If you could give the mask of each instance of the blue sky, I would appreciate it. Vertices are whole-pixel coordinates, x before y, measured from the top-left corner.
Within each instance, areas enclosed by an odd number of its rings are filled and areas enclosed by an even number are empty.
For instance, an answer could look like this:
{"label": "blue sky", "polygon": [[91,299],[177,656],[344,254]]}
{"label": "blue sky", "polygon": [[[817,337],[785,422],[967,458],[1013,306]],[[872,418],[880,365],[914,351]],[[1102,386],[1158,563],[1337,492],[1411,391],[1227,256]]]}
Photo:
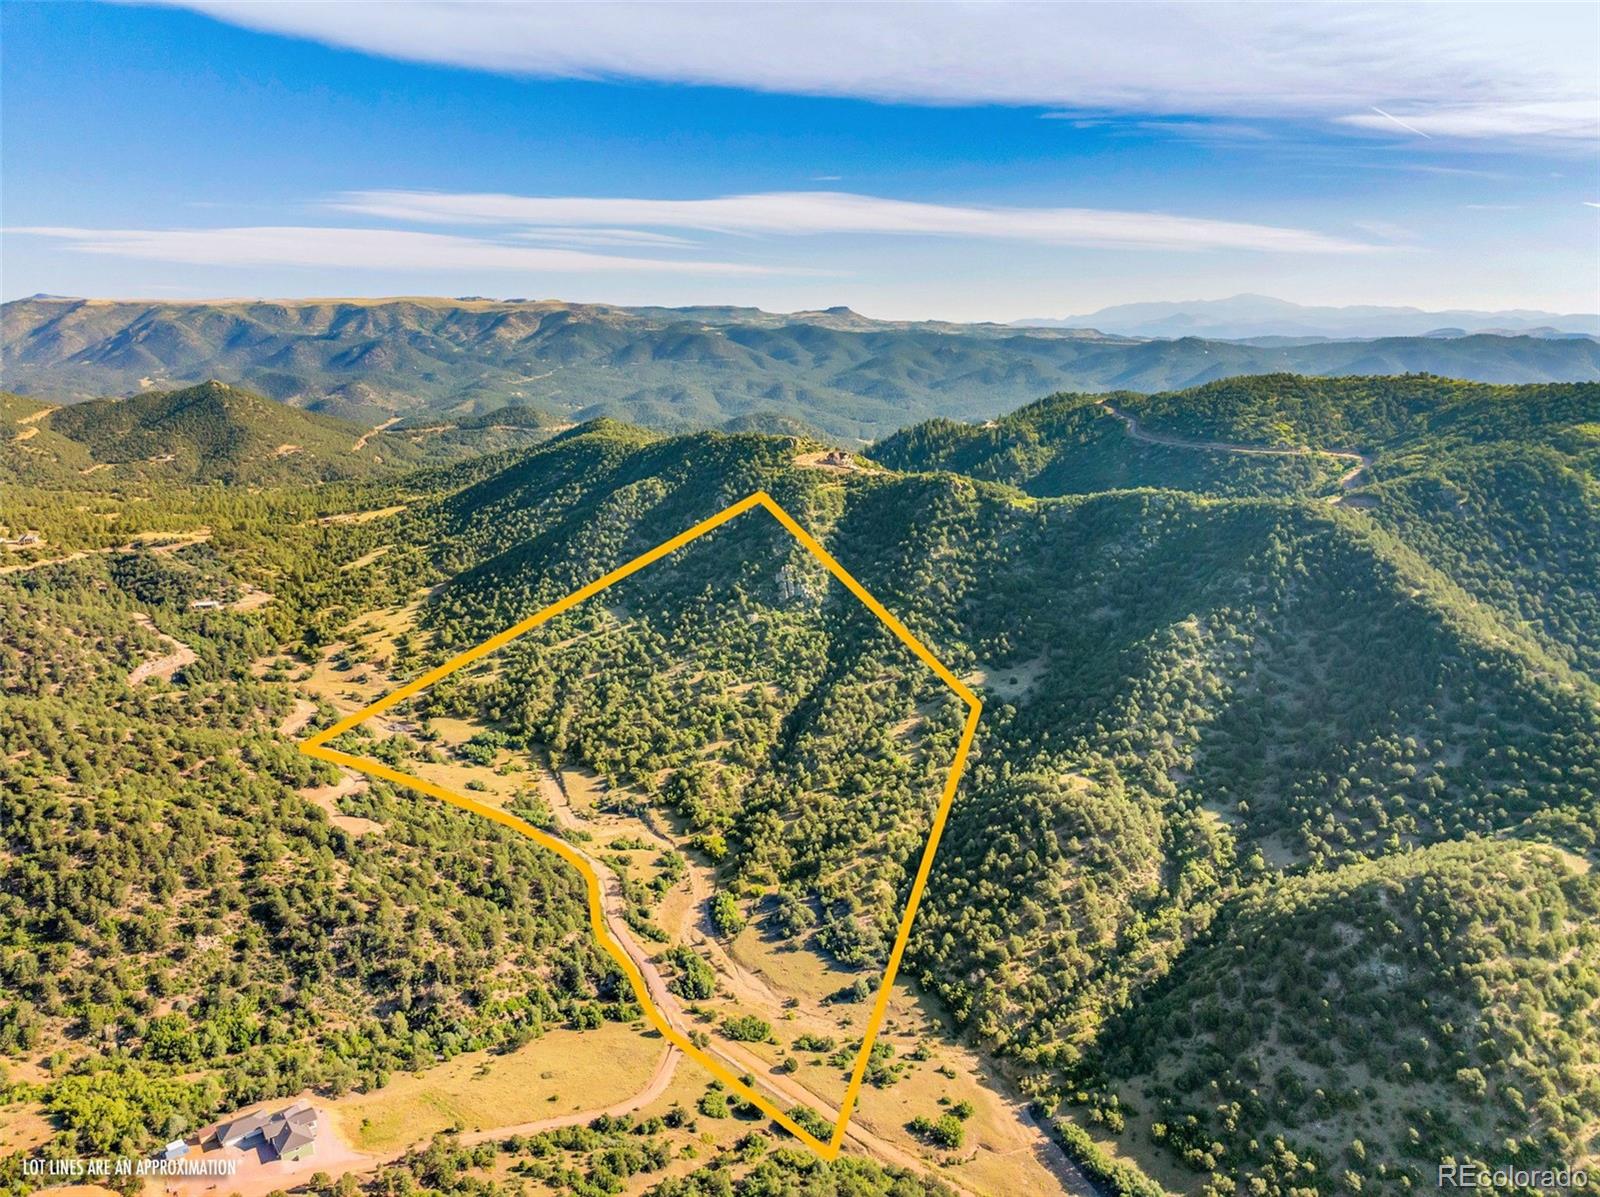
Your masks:
{"label": "blue sky", "polygon": [[143,6],[13,1],[4,5],[0,281],[7,299],[36,292],[136,297],[472,294],[636,303],[744,303],[780,310],[847,304],[876,317],[994,319],[1085,313],[1113,303],[1264,292],[1300,302],[1592,311],[1600,306],[1600,14],[1596,7],[889,6],[190,4]]}

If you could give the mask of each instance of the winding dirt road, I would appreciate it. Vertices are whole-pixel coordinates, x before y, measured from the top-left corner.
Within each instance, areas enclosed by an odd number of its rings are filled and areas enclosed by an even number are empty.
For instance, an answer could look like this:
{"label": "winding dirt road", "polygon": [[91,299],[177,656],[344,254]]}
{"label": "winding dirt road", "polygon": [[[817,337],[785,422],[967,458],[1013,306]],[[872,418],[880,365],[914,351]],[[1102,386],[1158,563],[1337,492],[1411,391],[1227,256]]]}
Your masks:
{"label": "winding dirt road", "polygon": [[134,622],[150,631],[165,643],[171,646],[173,651],[161,657],[139,664],[128,675],[126,681],[129,686],[136,686],[154,677],[169,681],[178,670],[198,660],[198,656],[190,646],[157,629],[149,616],[142,612],[135,612],[132,617]]}
{"label": "winding dirt road", "polygon": [[179,549],[208,541],[212,534],[209,527],[186,532],[170,534],[172,539],[166,539],[167,534],[160,534],[163,543],[145,545],[136,540],[118,545],[78,550],[60,557],[43,559],[0,567],[0,575],[13,574],[76,561],[95,555],[144,551],[157,556],[169,554]]}
{"label": "winding dirt road", "polygon": [[[1341,491],[1350,489],[1358,478],[1371,467],[1370,456],[1352,450],[1313,448],[1305,446],[1287,447],[1252,445],[1218,441],[1195,440],[1167,434],[1153,433],[1143,428],[1137,418],[1105,400],[1097,400],[1098,406],[1121,421],[1131,439],[1169,447],[1246,455],[1303,457],[1322,456],[1356,463],[1336,481]],[[1343,495],[1329,496],[1329,501],[1338,502]]]}
{"label": "winding dirt road", "polygon": [[377,425],[361,435],[352,445],[351,452],[358,452],[363,449],[372,437],[399,423],[402,417],[397,415]]}
{"label": "winding dirt road", "polygon": [[[693,1027],[655,962],[634,937],[634,929],[627,925],[621,879],[610,868],[589,853],[581,840],[568,840],[600,878],[600,905],[605,913],[606,928],[645,979],[651,1002],[675,1031],[687,1036]],[[738,1044],[712,1038],[705,1048],[735,1072],[757,1076],[763,1087],[791,1106],[817,1106],[825,1100],[780,1072],[775,1072],[769,1062]],[[845,1140],[874,1156],[924,1176],[936,1176],[961,1194],[974,1194],[953,1177],[929,1167],[922,1157],[872,1133],[853,1119],[845,1130]],[[571,804],[570,796],[552,771],[540,768],[538,788],[560,827],[569,831],[590,831]],[[719,979],[767,993],[765,983],[757,987],[743,971],[737,975],[723,972]],[[662,840],[662,847],[675,847],[651,826],[651,837]]]}
{"label": "winding dirt road", "polygon": [[290,712],[280,722],[277,730],[279,735],[286,738],[294,738],[307,726],[317,710],[316,704],[305,698],[295,698]]}

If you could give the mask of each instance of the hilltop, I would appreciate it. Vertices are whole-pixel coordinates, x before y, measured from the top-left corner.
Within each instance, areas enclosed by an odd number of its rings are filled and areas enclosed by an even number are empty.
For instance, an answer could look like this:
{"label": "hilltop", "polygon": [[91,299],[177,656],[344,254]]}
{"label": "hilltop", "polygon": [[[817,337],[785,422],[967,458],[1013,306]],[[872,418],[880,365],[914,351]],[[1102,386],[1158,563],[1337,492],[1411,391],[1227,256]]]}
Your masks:
{"label": "hilltop", "polygon": [[275,483],[370,478],[395,468],[460,457],[541,437],[548,418],[528,409],[507,409],[459,422],[417,430],[365,428],[345,420],[289,406],[214,380],[175,391],[150,391],[124,399],[97,399],[58,408],[14,394],[0,398],[0,420],[13,429],[0,452],[0,469],[20,481],[49,485],[69,484],[79,476],[97,482]]}
{"label": "hilltop", "polygon": [[1600,391],[1588,384],[1506,387],[1427,377],[1323,379],[1275,375],[1227,380],[1184,391],[1153,394],[1056,395],[982,426],[935,420],[894,434],[869,450],[875,459],[896,469],[953,471],[1015,485],[1035,496],[1082,494],[1113,488],[1155,486],[1216,495],[1312,497],[1360,509],[1459,585],[1595,677],[1600,677],[1600,601],[1595,585],[1572,585],[1573,579],[1600,579]]}
{"label": "hilltop", "polygon": [[518,402],[532,403],[573,422],[607,416],[669,430],[714,427],[764,412],[800,420],[832,437],[865,441],[929,417],[984,419],[1052,391],[1164,390],[1236,375],[1281,370],[1317,375],[1431,373],[1509,383],[1600,379],[1600,342],[1515,336],[1407,337],[1300,345],[1246,345],[1196,339],[1151,342],[1095,332],[870,320],[844,308],[780,315],[739,308],[638,309],[569,303],[401,298],[381,300],[224,301],[197,303],[31,299],[0,308],[0,361],[11,389],[59,402],[218,379],[303,407],[374,425],[398,413],[470,414]]}

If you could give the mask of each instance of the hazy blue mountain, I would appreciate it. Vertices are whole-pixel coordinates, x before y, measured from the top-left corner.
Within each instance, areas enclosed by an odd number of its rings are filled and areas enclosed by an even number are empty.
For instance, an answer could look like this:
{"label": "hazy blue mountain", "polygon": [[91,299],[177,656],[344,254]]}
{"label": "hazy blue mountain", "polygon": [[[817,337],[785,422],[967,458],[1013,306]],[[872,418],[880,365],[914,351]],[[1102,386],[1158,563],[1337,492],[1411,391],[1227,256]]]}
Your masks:
{"label": "hazy blue mountain", "polygon": [[1190,336],[1235,340],[1269,337],[1368,338],[1410,336],[1462,336],[1477,333],[1542,336],[1600,335],[1600,314],[1561,314],[1532,310],[1484,311],[1461,310],[1429,311],[1411,307],[1357,306],[1306,306],[1266,296],[1243,294],[1217,300],[1130,303],[1108,307],[1084,315],[1020,320],[1015,326],[1056,328],[1085,327],[1120,335],[1168,338]]}

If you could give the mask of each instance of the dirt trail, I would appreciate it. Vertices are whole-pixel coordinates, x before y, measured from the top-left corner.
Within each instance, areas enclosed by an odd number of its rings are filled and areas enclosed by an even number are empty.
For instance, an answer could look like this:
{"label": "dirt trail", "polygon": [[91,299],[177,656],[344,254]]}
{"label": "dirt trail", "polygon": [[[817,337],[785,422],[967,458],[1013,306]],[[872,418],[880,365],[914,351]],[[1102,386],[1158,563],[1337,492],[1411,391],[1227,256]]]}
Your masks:
{"label": "dirt trail", "polygon": [[[619,876],[587,846],[606,842],[604,835],[591,840],[572,837],[566,842],[584,858],[600,882],[601,908],[607,931],[637,968],[650,1000],[669,1026],[686,1037],[694,1027],[660,969],[626,922],[626,904]],[[700,923],[714,884],[707,870],[691,864],[687,874],[692,900],[685,913],[685,926],[670,929],[714,958],[720,981],[742,1002],[771,1009],[781,1003],[765,979],[739,967]],[[670,1045],[645,1085],[632,1096],[610,1106],[471,1132],[462,1142],[473,1144],[586,1123],[601,1115],[631,1113],[648,1106],[667,1091],[685,1055]],[[802,1105],[826,1109],[828,1101],[785,1074],[776,1072],[770,1062],[738,1043],[712,1038],[705,1049],[735,1074],[750,1074],[783,1107]],[[963,1197],[981,1197],[959,1177],[930,1163],[917,1152],[881,1136],[854,1118],[846,1129],[847,1146],[920,1175],[937,1177]],[[536,764],[538,787],[559,829],[595,834],[595,825],[577,810],[558,772]],[[1041,1128],[1041,1141],[1034,1149],[1070,1197],[1097,1197],[1097,1191],[1080,1175]],[[639,820],[637,825],[665,850],[678,847],[672,837],[653,816]],[[403,1155],[404,1149],[365,1159],[360,1170],[368,1171]],[[357,779],[347,774],[336,789],[342,790]],[[298,709],[283,722],[287,728],[299,713]]]}
{"label": "dirt trail", "polygon": [[373,435],[378,434],[399,423],[402,417],[397,415],[390,418],[362,434],[352,445],[351,452],[358,452],[364,448]]}
{"label": "dirt trail", "polygon": [[[91,550],[80,550],[62,557],[0,567],[0,575],[22,572],[54,565],[65,564],[90,556]],[[111,550],[94,550],[94,552],[108,552]]]}
{"label": "dirt trail", "polygon": [[[715,890],[708,870],[689,863],[686,874],[691,896],[684,926],[669,929],[677,932],[683,940],[710,956],[719,973],[738,1001],[772,1010],[781,1008],[782,1000],[762,978],[740,967],[717,941],[706,904]],[[541,768],[540,783],[542,794],[559,824],[569,830],[592,831],[587,822],[573,807],[565,786],[559,776]],[[591,859],[591,863],[601,875],[608,897],[614,888],[617,910],[607,912],[613,923],[620,922],[629,937],[631,932],[622,916],[625,908],[620,881],[607,866]],[[640,818],[639,823],[662,852],[677,851],[680,846],[651,818]],[[639,964],[648,979],[651,973],[659,973],[646,959]],[[659,986],[651,984],[653,996]],[[676,1002],[675,996],[668,996],[667,1001]],[[664,983],[659,988],[666,993]]]}
{"label": "dirt trail", "polygon": [[158,630],[149,616],[140,611],[133,615],[133,621],[151,631],[160,639],[173,647],[173,651],[163,656],[136,666],[127,676],[127,685],[136,686],[153,677],[169,680],[180,669],[198,660],[198,656],[190,646]]}
{"label": "dirt trail", "polygon": [[364,568],[372,564],[391,550],[392,545],[384,544],[361,556],[344,564],[340,567],[343,572],[350,572]]}
{"label": "dirt trail", "polygon": [[[1121,421],[1130,437],[1143,442],[1170,447],[1258,456],[1324,456],[1356,463],[1337,480],[1341,491],[1351,489],[1357,478],[1371,467],[1371,457],[1356,451],[1326,448],[1261,446],[1218,441],[1195,440],[1166,434],[1153,433],[1144,429],[1136,417],[1119,409],[1107,400],[1098,400],[1098,406]],[[1329,501],[1338,502],[1343,495],[1335,495]]]}
{"label": "dirt trail", "polygon": [[385,508],[326,515],[305,522],[321,525],[352,523],[363,523],[397,514],[406,510],[406,504],[397,504]]}
{"label": "dirt trail", "polygon": [[287,738],[294,737],[305,728],[316,712],[316,705],[308,699],[296,698],[289,714],[284,717],[277,730],[279,735]]}
{"label": "dirt trail", "polygon": [[257,610],[272,601],[273,597],[271,593],[246,584],[241,584],[244,588],[244,592],[241,597],[229,604],[229,609],[236,612],[247,612]]}
{"label": "dirt trail", "polygon": [[342,814],[339,809],[339,799],[363,791],[367,785],[367,779],[349,770],[342,770],[339,781],[331,785],[307,788],[300,791],[301,796],[323,811],[332,825],[356,836],[382,832],[384,826],[379,822],[361,817]]}

